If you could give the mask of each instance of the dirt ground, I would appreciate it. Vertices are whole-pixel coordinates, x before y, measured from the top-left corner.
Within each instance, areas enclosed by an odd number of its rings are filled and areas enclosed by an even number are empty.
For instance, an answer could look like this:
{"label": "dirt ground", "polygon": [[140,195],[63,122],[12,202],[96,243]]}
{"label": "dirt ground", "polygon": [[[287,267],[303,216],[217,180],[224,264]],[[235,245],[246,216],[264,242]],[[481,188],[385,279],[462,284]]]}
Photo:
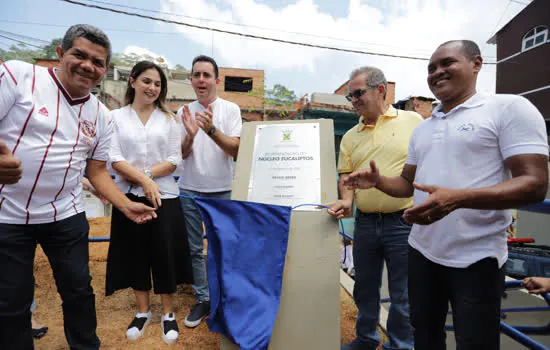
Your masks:
{"label": "dirt ground", "polygon": [[[180,330],[180,335],[176,344],[166,345],[161,339],[160,316],[160,297],[153,296],[151,302],[153,321],[146,329],[144,336],[137,341],[130,342],[125,339],[125,332],[129,323],[135,314],[135,300],[131,290],[120,291],[107,298],[104,293],[106,262],[108,243],[90,243],[90,267],[95,295],[98,321],[98,335],[102,342],[102,349],[165,349],[169,348],[201,350],[210,349],[219,349],[219,335],[208,330],[205,322],[195,329],[188,329],[183,324],[183,320],[194,301],[191,286],[186,286],[181,288],[174,299],[176,316]],[[35,268],[35,275],[36,283],[35,296],[38,306],[35,315],[38,321],[48,326],[50,330],[44,338],[35,341],[35,348],[39,350],[48,350],[69,349],[64,335],[61,303],[49,264],[42,250],[38,248],[36,256]],[[357,311],[352,298],[341,288],[341,343],[350,342],[354,337]],[[110,218],[89,219],[91,228],[90,237],[103,237],[109,235]]]}

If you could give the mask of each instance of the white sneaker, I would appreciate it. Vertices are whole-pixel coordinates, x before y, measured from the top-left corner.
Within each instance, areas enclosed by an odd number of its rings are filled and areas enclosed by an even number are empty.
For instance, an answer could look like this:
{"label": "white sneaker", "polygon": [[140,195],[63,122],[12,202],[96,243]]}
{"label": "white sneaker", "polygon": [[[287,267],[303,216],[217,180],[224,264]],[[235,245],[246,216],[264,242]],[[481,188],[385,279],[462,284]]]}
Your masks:
{"label": "white sneaker", "polygon": [[161,317],[162,339],[167,344],[172,344],[176,342],[179,335],[179,329],[175,318],[174,313],[169,313]]}
{"label": "white sneaker", "polygon": [[147,313],[137,313],[135,317],[131,323],[128,327],[126,334],[127,339],[132,341],[139,339],[143,335],[145,327],[151,322],[152,317],[151,310]]}

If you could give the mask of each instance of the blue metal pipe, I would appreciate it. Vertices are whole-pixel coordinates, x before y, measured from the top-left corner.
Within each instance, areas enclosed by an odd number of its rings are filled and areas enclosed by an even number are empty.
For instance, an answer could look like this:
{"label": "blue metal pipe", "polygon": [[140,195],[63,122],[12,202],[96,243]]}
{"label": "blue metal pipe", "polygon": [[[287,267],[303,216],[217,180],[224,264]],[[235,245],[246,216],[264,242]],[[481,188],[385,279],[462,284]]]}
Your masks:
{"label": "blue metal pipe", "polygon": [[550,335],[550,323],[544,326],[511,326],[516,330],[525,334],[536,335]]}
{"label": "blue metal pipe", "polygon": [[539,213],[550,214],[550,199],[547,199],[543,201],[538,203],[523,207],[518,208],[518,210],[522,210],[526,211],[535,212]]}
{"label": "blue metal pipe", "polygon": [[501,332],[505,334],[519,343],[533,350],[548,350],[548,347],[528,337],[517,329],[501,321],[500,326]]}
{"label": "blue metal pipe", "polygon": [[540,307],[528,307],[508,308],[503,308],[502,307],[501,312],[523,312],[542,311],[550,311],[550,307],[542,306],[538,306]]}
{"label": "blue metal pipe", "polygon": [[108,242],[110,241],[110,237],[89,237],[89,242]]}
{"label": "blue metal pipe", "polygon": [[[500,326],[501,332],[513,339],[519,343],[533,350],[548,350],[548,347],[545,346],[527,336],[521,331],[516,327],[511,326],[501,321]],[[453,325],[446,325],[445,329],[449,331],[453,331],[454,329]]]}

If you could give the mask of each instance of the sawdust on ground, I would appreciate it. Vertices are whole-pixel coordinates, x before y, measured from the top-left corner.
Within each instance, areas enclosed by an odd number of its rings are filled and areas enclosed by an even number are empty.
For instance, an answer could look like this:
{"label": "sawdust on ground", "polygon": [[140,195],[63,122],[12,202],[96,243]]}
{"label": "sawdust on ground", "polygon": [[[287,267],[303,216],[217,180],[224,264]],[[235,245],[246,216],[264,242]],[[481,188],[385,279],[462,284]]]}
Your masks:
{"label": "sawdust on ground", "polygon": [[[132,290],[120,291],[109,297],[104,296],[106,262],[108,243],[90,243],[90,269],[92,277],[92,283],[96,297],[96,304],[98,323],[98,335],[102,342],[102,349],[167,349],[171,348],[196,350],[219,349],[219,335],[209,331],[204,322],[195,329],[188,329],[183,324],[183,320],[194,303],[193,293],[190,286],[185,286],[179,289],[174,300],[174,305],[180,331],[180,335],[176,344],[166,345],[161,339],[160,316],[161,312],[159,296],[152,296],[151,303],[151,309],[153,316],[153,321],[146,329],[144,336],[137,341],[130,342],[125,339],[125,332],[129,323],[135,314],[135,300]],[[34,270],[36,283],[35,296],[38,306],[35,315],[38,321],[48,326],[49,330],[46,336],[41,339],[35,341],[35,349],[40,350],[54,350],[69,349],[64,335],[61,303],[49,263],[42,250],[38,247],[37,251]],[[357,316],[357,310],[352,299],[342,287],[341,292],[341,343],[350,342],[355,336],[355,323]],[[110,217],[89,219],[91,228],[90,237],[104,237],[109,235],[110,227]]]}

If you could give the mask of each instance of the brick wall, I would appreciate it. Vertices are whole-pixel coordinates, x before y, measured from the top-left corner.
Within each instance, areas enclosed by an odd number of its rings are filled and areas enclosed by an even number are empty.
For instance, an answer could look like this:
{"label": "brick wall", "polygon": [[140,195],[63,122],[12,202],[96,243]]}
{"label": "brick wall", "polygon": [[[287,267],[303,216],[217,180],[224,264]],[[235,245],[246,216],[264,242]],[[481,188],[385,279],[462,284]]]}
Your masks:
{"label": "brick wall", "polygon": [[49,68],[55,68],[59,67],[59,60],[55,59],[44,59],[36,58],[35,61],[36,65]]}
{"label": "brick wall", "polygon": [[343,84],[336,90],[334,92],[335,94],[340,95],[346,95],[347,93],[347,86],[349,82],[349,80]]}
{"label": "brick wall", "polygon": [[241,116],[247,120],[248,121],[263,121],[263,116],[261,112],[255,111],[249,111],[245,108],[241,108]]}
{"label": "brick wall", "polygon": [[[218,96],[229,101],[236,103],[244,111],[245,108],[263,108],[264,71],[262,70],[243,69],[235,68],[220,68],[220,82],[217,87]],[[252,78],[252,88],[254,93],[240,92],[225,92],[225,76],[248,78]]]}

